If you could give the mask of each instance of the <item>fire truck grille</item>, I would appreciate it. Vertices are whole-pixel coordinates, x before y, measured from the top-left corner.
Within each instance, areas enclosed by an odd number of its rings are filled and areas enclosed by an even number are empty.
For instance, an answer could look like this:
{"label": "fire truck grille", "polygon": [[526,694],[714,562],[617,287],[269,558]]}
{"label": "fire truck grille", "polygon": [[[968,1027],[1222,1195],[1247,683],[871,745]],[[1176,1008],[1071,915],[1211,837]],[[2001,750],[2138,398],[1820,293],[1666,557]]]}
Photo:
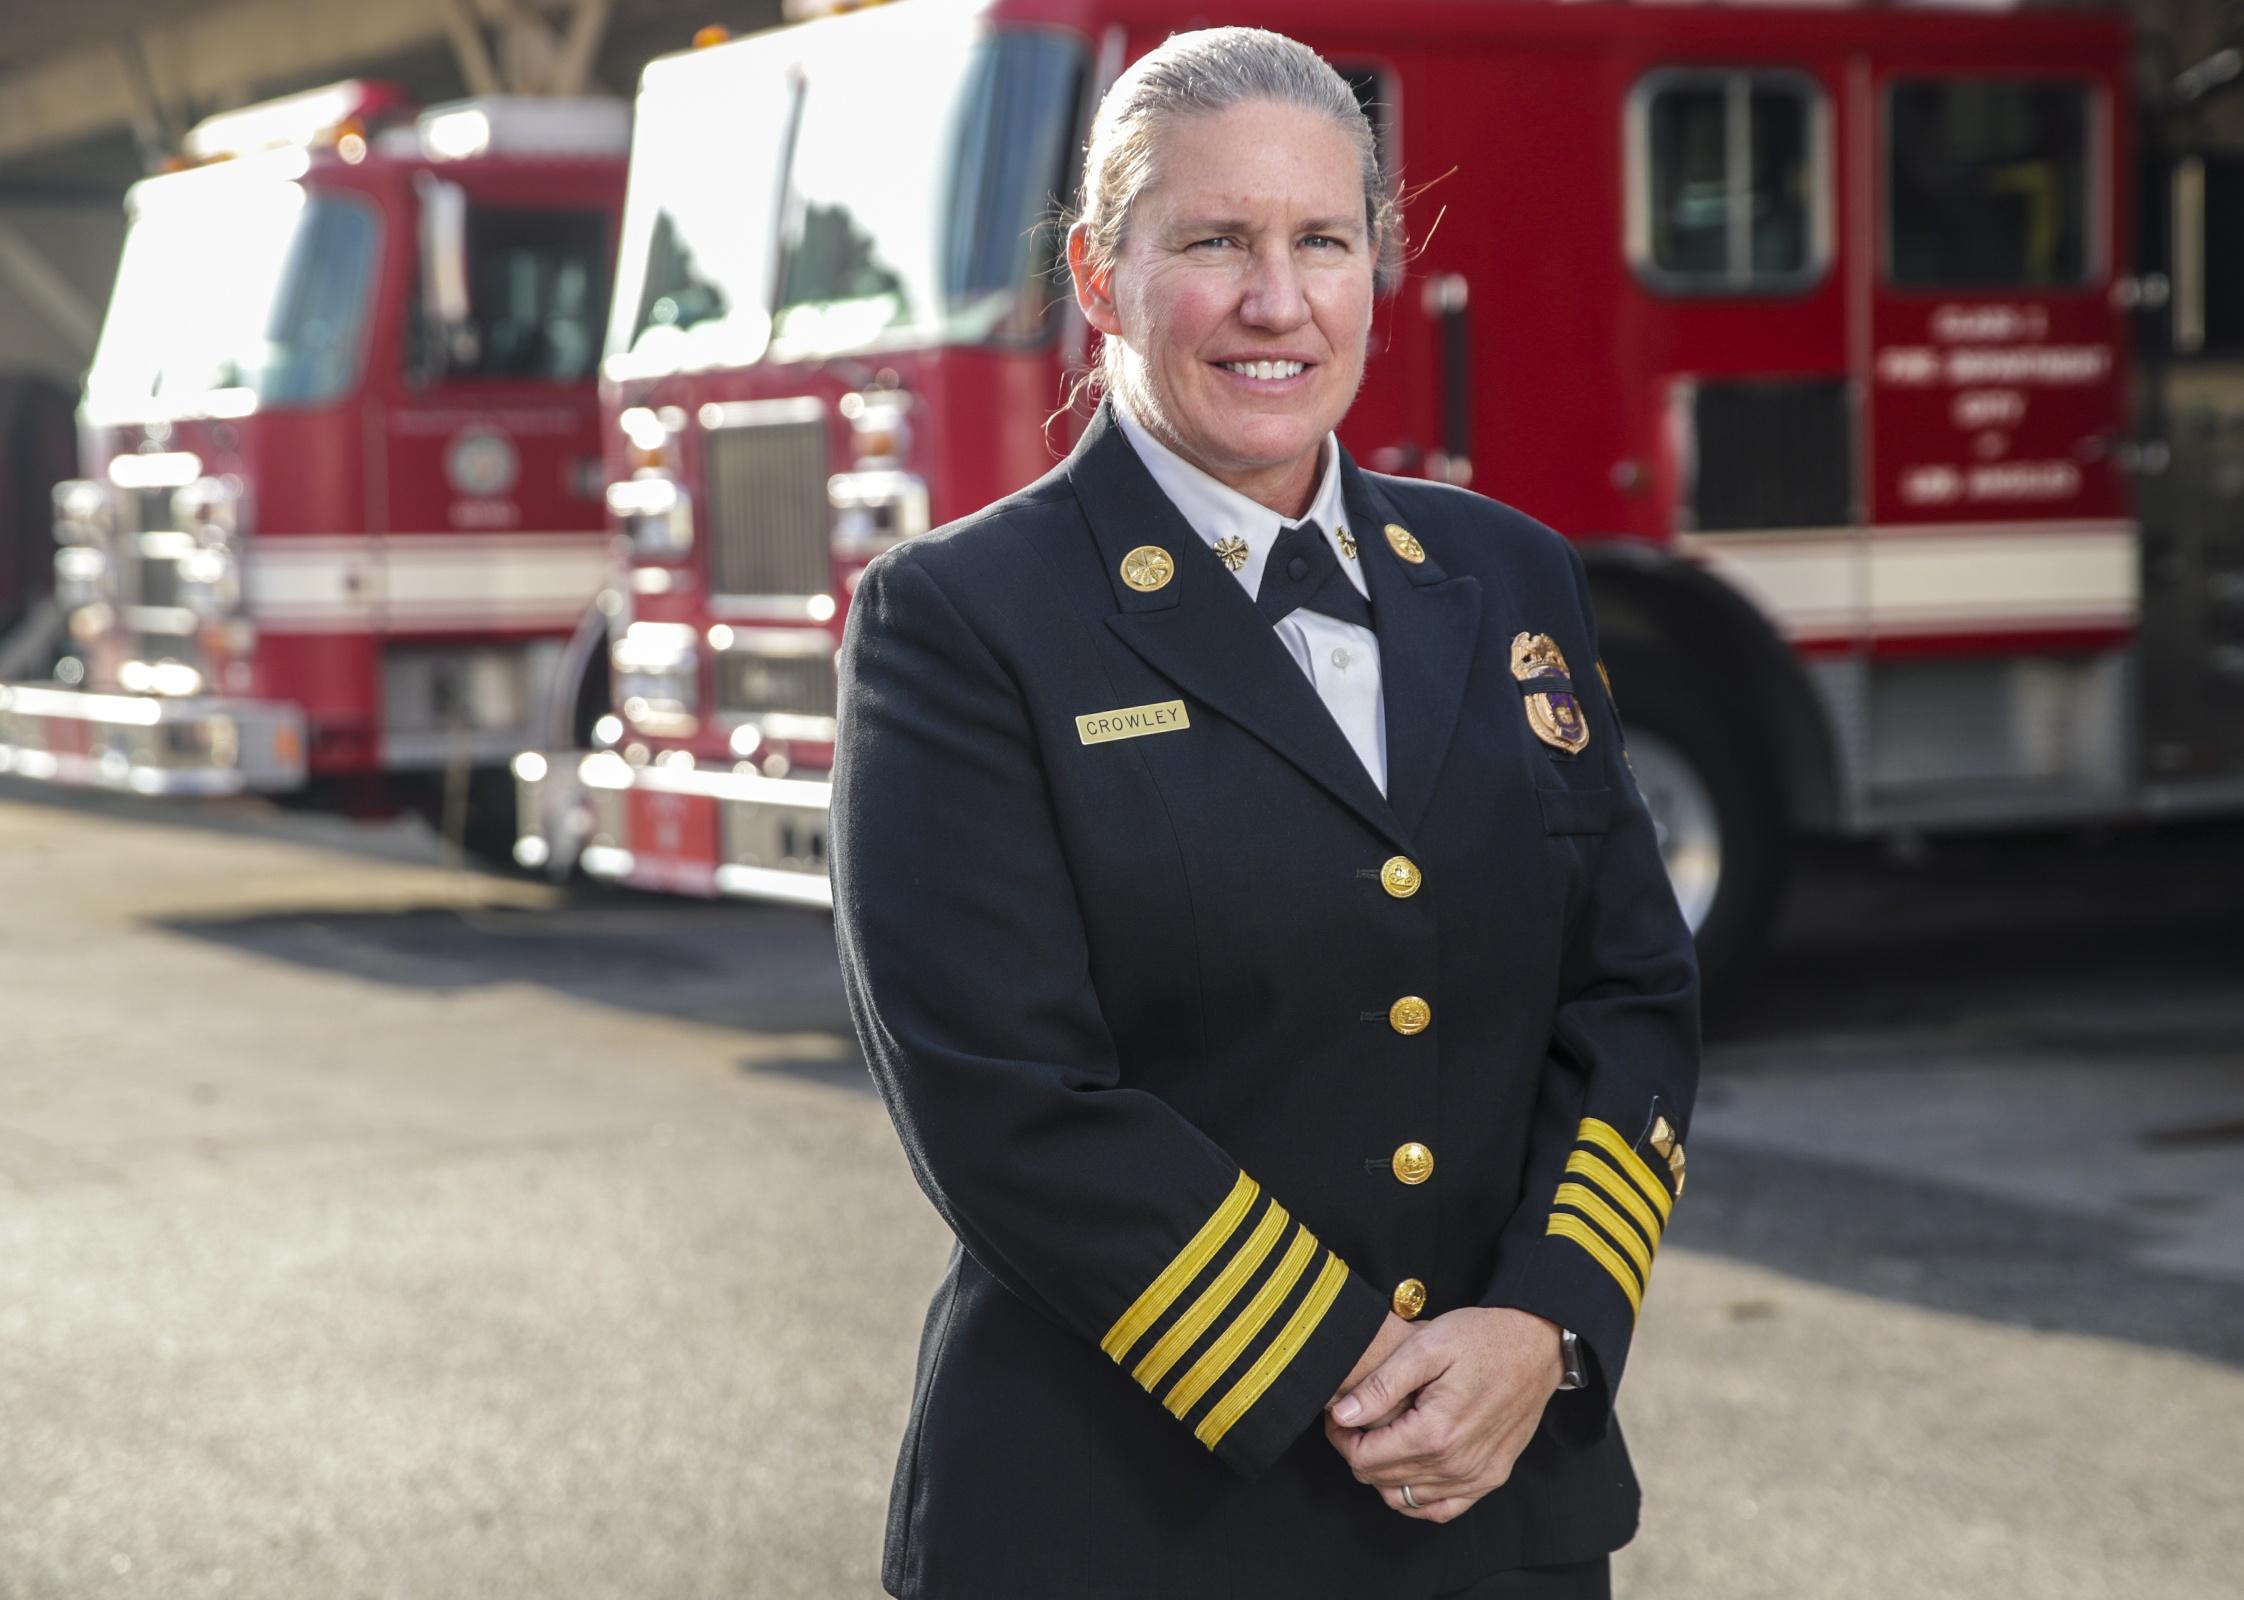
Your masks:
{"label": "fire truck grille", "polygon": [[706,523],[713,596],[817,595],[830,593],[833,585],[824,416],[804,417],[798,412],[789,419],[714,427],[706,435]]}
{"label": "fire truck grille", "polygon": [[1853,520],[1849,403],[1843,380],[1811,380],[1702,383],[1697,391],[1694,412],[1697,471],[1693,500],[1694,526],[1701,531],[1845,526]]}
{"label": "fire truck grille", "polygon": [[773,712],[830,718],[836,714],[837,689],[832,651],[824,650],[814,654],[767,656],[735,652],[720,660],[717,671],[717,696],[720,715],[754,717]]}

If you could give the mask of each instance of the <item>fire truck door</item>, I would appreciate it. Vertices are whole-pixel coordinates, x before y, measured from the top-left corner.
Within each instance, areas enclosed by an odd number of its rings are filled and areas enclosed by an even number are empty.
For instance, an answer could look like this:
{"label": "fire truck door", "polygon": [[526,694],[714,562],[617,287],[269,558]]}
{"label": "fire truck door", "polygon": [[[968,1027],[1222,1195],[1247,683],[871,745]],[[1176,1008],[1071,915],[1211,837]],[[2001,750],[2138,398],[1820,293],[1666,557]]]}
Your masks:
{"label": "fire truck door", "polygon": [[2030,807],[2048,796],[2122,791],[2132,768],[2129,677],[2141,586],[2139,540],[2119,462],[2127,442],[2125,329],[2111,291],[2120,260],[2114,113],[2125,89],[2107,66],[1991,72],[1958,60],[1885,63],[1871,80],[1869,172],[1877,239],[1866,276],[1869,439],[1863,579],[1864,638],[1871,651],[1867,788],[1931,820],[1967,814],[1974,796]]}

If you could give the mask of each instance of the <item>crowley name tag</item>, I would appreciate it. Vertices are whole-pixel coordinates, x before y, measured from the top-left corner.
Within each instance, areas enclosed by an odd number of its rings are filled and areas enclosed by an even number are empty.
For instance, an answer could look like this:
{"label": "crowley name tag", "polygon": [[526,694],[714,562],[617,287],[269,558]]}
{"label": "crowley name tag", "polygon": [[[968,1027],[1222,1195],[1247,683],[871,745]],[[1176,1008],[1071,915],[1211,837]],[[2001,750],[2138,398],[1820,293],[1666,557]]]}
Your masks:
{"label": "crowley name tag", "polygon": [[1081,742],[1085,745],[1181,730],[1190,726],[1184,701],[1176,700],[1079,715],[1075,720]]}

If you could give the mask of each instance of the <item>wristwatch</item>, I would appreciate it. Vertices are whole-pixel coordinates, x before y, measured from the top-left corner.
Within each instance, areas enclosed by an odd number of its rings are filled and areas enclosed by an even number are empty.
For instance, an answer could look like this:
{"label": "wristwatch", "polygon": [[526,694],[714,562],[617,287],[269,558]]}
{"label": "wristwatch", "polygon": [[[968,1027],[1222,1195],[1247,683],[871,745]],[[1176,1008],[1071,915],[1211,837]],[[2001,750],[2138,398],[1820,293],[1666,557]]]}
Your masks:
{"label": "wristwatch", "polygon": [[1578,1335],[1569,1329],[1560,1329],[1563,1376],[1557,1387],[1559,1391],[1579,1390],[1586,1386],[1586,1377]]}

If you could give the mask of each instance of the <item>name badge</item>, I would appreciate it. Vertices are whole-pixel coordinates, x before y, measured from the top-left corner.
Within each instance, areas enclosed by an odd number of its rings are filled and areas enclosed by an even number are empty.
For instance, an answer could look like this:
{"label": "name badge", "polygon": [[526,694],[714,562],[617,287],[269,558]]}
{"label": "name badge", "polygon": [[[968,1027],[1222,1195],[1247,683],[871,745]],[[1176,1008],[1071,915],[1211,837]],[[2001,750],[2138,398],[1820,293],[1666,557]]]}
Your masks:
{"label": "name badge", "polygon": [[1184,701],[1176,700],[1079,715],[1075,720],[1081,742],[1086,745],[1182,730],[1190,726]]}

